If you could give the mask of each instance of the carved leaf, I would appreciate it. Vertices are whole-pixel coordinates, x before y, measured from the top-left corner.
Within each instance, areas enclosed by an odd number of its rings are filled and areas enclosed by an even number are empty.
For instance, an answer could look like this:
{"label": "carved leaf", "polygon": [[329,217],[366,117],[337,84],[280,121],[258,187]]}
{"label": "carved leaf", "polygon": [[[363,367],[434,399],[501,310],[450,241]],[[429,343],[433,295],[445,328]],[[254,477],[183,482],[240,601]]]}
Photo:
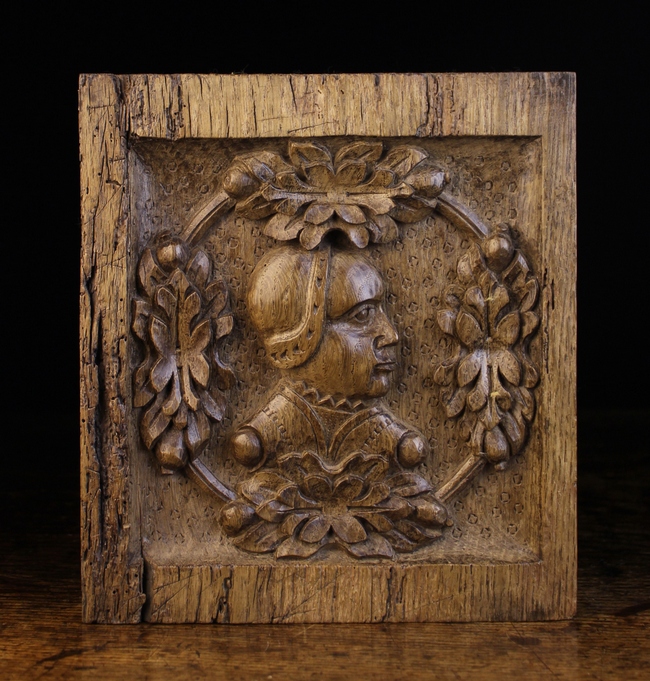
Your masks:
{"label": "carved leaf", "polygon": [[169,394],[162,406],[163,413],[168,416],[173,416],[180,406],[182,398],[179,378],[176,370],[173,374],[174,379],[171,383]]}
{"label": "carved leaf", "polygon": [[411,552],[417,546],[416,542],[411,541],[401,533],[395,529],[392,530],[383,534],[384,536],[398,552]]}
{"label": "carved leaf", "polygon": [[165,355],[157,360],[152,369],[150,381],[153,388],[157,393],[161,392],[168,383],[172,376],[177,371],[176,362]]}
{"label": "carved leaf", "polygon": [[356,194],[355,199],[359,205],[364,206],[372,211],[377,215],[384,215],[393,208],[395,207],[395,202],[384,195],[380,194]]}
{"label": "carved leaf", "polygon": [[384,159],[381,163],[381,166],[392,170],[398,175],[403,176],[409,173],[413,167],[429,156],[424,150],[415,147],[405,146],[396,147],[389,151]]}
{"label": "carved leaf", "polygon": [[473,316],[462,310],[461,310],[456,319],[456,330],[458,337],[466,347],[472,347],[483,339],[483,331],[477,320]]}
{"label": "carved leaf", "polygon": [[397,225],[393,219],[387,215],[373,215],[372,220],[367,223],[368,228],[371,232],[372,236],[372,241],[375,243],[388,243],[396,239],[399,233]]}
{"label": "carved leaf", "polygon": [[306,491],[311,498],[317,500],[329,500],[332,496],[332,484],[328,477],[321,475],[309,475],[304,480],[303,484]]}
{"label": "carved leaf", "polygon": [[208,391],[204,391],[201,395],[201,402],[207,415],[216,421],[221,421],[224,415],[226,403],[225,404],[225,399],[221,393],[215,392],[214,398]]}
{"label": "carved leaf", "polygon": [[216,320],[215,325],[215,338],[219,339],[227,335],[232,331],[234,324],[234,319],[232,314],[226,314],[228,315],[223,315]]}
{"label": "carved leaf", "polygon": [[512,446],[513,456],[520,450],[525,440],[526,432],[524,427],[519,425],[510,413],[505,413],[502,417],[501,424]]}
{"label": "carved leaf", "polygon": [[357,476],[351,475],[346,475],[338,479],[334,486],[333,497],[339,499],[346,501],[350,501],[356,498],[362,491],[364,484],[363,479]]}
{"label": "carved leaf", "polygon": [[503,286],[499,285],[494,287],[491,293],[491,300],[489,308],[490,312],[490,324],[494,325],[496,319],[503,308],[511,301],[507,289]]}
{"label": "carved leaf", "polygon": [[377,161],[380,158],[383,151],[383,144],[380,142],[371,142],[357,141],[342,147],[337,153],[334,160],[337,167],[344,159],[361,159],[367,162]]}
{"label": "carved leaf", "polygon": [[462,387],[468,384],[474,380],[478,374],[481,368],[485,365],[486,361],[485,352],[481,350],[476,350],[476,351],[468,355],[459,363],[457,375],[458,384]]}
{"label": "carved leaf", "polygon": [[309,543],[313,543],[320,542],[328,532],[331,526],[330,521],[321,515],[315,517],[310,519],[303,527],[299,535],[302,540]]}
{"label": "carved leaf", "polygon": [[251,478],[243,482],[239,487],[240,494],[247,498],[256,506],[260,505],[269,499],[276,498],[278,491],[287,486],[288,482],[285,478],[272,471],[267,470],[263,470],[258,472]]}
{"label": "carved leaf", "polygon": [[539,290],[539,286],[536,279],[532,278],[523,285],[522,297],[519,305],[521,312],[527,312],[533,308],[537,300]]}
{"label": "carved leaf", "polygon": [[506,350],[502,350],[494,353],[494,359],[498,364],[499,370],[502,376],[510,383],[518,386],[521,378],[521,368],[518,361],[512,353]]}
{"label": "carved leaf", "polygon": [[281,531],[287,535],[292,535],[294,532],[303,521],[310,517],[310,513],[289,513],[282,522],[281,527]]}
{"label": "carved leaf", "polygon": [[152,311],[150,303],[144,300],[135,298],[133,301],[133,315],[132,328],[137,337],[146,342],[148,338],[148,324]]}
{"label": "carved leaf", "polygon": [[521,316],[521,335],[522,339],[526,338],[534,332],[537,328],[539,324],[539,319],[538,315],[532,312],[524,312]]}
{"label": "carved leaf", "polygon": [[455,326],[457,315],[457,311],[446,309],[438,310],[437,317],[438,324],[445,333],[451,335],[455,335]]}
{"label": "carved leaf", "polygon": [[303,542],[296,538],[290,537],[279,546],[276,552],[276,557],[293,557],[306,558],[314,554],[320,549],[324,542],[324,541],[317,543],[309,543]]}
{"label": "carved leaf", "polygon": [[487,372],[481,371],[480,379],[476,384],[473,390],[467,395],[467,404],[472,411],[478,411],[484,407],[487,402],[487,400],[489,389],[487,381]]}
{"label": "carved leaf", "polygon": [[416,198],[404,199],[395,202],[395,206],[390,212],[391,216],[401,222],[410,223],[414,223],[424,219],[430,215],[432,211],[431,207]]}
{"label": "carved leaf", "polygon": [[389,478],[386,482],[391,488],[393,494],[405,497],[412,496],[431,489],[430,485],[420,476],[413,473],[401,472]]}
{"label": "carved leaf", "polygon": [[358,206],[352,205],[340,204],[335,206],[335,211],[345,222],[356,225],[365,223],[367,219],[362,210]]}
{"label": "carved leaf", "polygon": [[375,533],[371,533],[366,540],[357,543],[346,545],[346,549],[352,554],[359,558],[368,557],[387,557],[389,558],[393,556],[393,551],[390,544],[385,538],[380,535]]}
{"label": "carved leaf", "polygon": [[389,532],[393,527],[393,523],[380,512],[371,510],[365,511],[354,510],[353,512],[356,517],[361,518],[368,522],[373,528],[380,532]]}
{"label": "carved leaf", "polygon": [[211,314],[216,317],[224,308],[228,299],[228,294],[225,282],[219,279],[216,279],[207,286],[205,290],[206,301],[211,302]]}
{"label": "carved leaf", "polygon": [[262,521],[252,527],[242,535],[233,539],[233,543],[237,546],[248,551],[261,553],[273,551],[286,537],[277,524]]}
{"label": "carved leaf", "polygon": [[161,286],[156,290],[155,297],[156,304],[167,314],[168,319],[172,320],[175,316],[175,312],[177,303],[177,298],[174,292],[166,286]]}
{"label": "carved leaf", "polygon": [[460,414],[464,410],[468,387],[463,387],[453,393],[450,399],[445,404],[445,412],[448,418],[454,418]]}
{"label": "carved leaf", "polygon": [[475,309],[482,319],[485,309],[485,302],[483,294],[479,286],[473,286],[467,290],[464,299],[466,304]]}
{"label": "carved leaf", "polygon": [[524,372],[523,385],[527,388],[532,388],[536,386],[539,380],[539,373],[536,367],[529,360],[525,358],[523,362]]}
{"label": "carved leaf", "polygon": [[516,341],[519,335],[520,323],[518,312],[513,312],[506,315],[498,324],[494,333],[495,339],[507,346],[512,346]]}
{"label": "carved leaf", "polygon": [[330,164],[322,163],[315,163],[311,165],[305,165],[304,169],[308,182],[314,187],[320,190],[327,190],[333,188],[336,183],[334,172],[332,167]]}
{"label": "carved leaf", "polygon": [[355,506],[373,506],[387,498],[390,494],[390,488],[384,483],[376,483],[371,485],[366,494],[359,499],[355,501]]}
{"label": "carved leaf", "polygon": [[334,213],[334,206],[326,204],[313,203],[307,210],[304,216],[305,221],[316,225],[320,225],[328,220]]}
{"label": "carved leaf", "polygon": [[341,163],[336,172],[336,184],[340,187],[354,187],[361,183],[365,177],[367,170],[367,166],[364,161],[356,160],[346,160]]}
{"label": "carved leaf", "polygon": [[299,179],[294,171],[278,173],[273,182],[275,186],[285,190],[300,193],[306,192],[309,190],[309,186]]}
{"label": "carved leaf", "polygon": [[281,522],[287,512],[292,510],[290,507],[276,499],[270,499],[256,508],[255,511],[259,517],[270,522],[277,523]]}
{"label": "carved leaf", "polygon": [[367,538],[367,533],[359,521],[353,515],[347,514],[342,516],[334,517],[330,519],[331,526],[334,532],[344,541],[351,544],[363,541]]}
{"label": "carved leaf", "polygon": [[396,182],[397,177],[394,171],[386,168],[377,168],[374,173],[368,181],[360,186],[359,189],[374,190],[387,188]]}
{"label": "carved leaf", "polygon": [[165,276],[163,272],[154,260],[153,255],[150,249],[146,249],[142,254],[138,269],[138,276],[140,285],[146,294],[151,298],[157,284],[164,280]]}
{"label": "carved leaf", "polygon": [[209,423],[204,413],[201,411],[196,412],[188,411],[187,424],[184,434],[186,444],[189,450],[194,453],[198,452],[202,446],[208,440],[210,433]]}
{"label": "carved leaf", "polygon": [[265,218],[271,215],[275,212],[274,204],[266,199],[260,190],[243,201],[238,202],[236,208],[237,213],[247,218],[256,220]]}
{"label": "carved leaf", "polygon": [[364,248],[369,244],[370,235],[367,229],[364,226],[350,225],[347,228],[342,230],[348,237],[353,244],[359,248]]}
{"label": "carved leaf", "polygon": [[169,424],[171,419],[162,412],[161,407],[163,399],[160,395],[142,417],[140,432],[146,447],[151,449],[156,439],[162,434]]}
{"label": "carved leaf", "polygon": [[474,273],[472,267],[470,258],[468,254],[466,254],[459,259],[457,267],[457,271],[459,279],[464,285],[472,281],[474,277]]}
{"label": "carved leaf", "polygon": [[445,386],[450,385],[453,379],[455,369],[458,361],[458,357],[446,360],[439,365],[434,374],[434,380],[437,384]]}
{"label": "carved leaf", "polygon": [[430,539],[427,533],[415,523],[408,520],[400,520],[395,526],[398,531],[414,543],[421,543]]}
{"label": "carved leaf", "polygon": [[211,270],[211,265],[209,259],[203,251],[197,251],[187,267],[187,271],[190,278],[200,289],[204,288],[209,278]]}
{"label": "carved leaf", "polygon": [[305,227],[305,223],[302,217],[294,217],[278,213],[269,220],[264,230],[264,234],[281,241],[288,240],[295,238],[301,230]]}
{"label": "carved leaf", "polygon": [[305,164],[316,162],[327,163],[331,163],[331,156],[329,151],[323,146],[319,144],[311,142],[298,142],[291,140],[288,146],[288,154],[293,164],[298,167],[304,168]]}

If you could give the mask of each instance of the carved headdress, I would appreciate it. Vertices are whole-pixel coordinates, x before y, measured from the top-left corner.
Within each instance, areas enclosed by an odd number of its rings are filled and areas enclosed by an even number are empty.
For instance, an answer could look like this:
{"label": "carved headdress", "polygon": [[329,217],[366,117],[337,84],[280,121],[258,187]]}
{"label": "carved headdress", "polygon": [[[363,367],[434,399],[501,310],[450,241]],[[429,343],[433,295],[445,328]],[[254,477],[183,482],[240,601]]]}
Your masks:
{"label": "carved headdress", "polygon": [[248,292],[247,300],[252,322],[260,334],[270,360],[277,368],[288,369],[301,365],[311,357],[319,344],[326,316],[326,302],[327,282],[330,260],[330,246],[322,243],[315,251],[307,251],[295,245],[288,245],[275,249],[260,260],[253,273]]}

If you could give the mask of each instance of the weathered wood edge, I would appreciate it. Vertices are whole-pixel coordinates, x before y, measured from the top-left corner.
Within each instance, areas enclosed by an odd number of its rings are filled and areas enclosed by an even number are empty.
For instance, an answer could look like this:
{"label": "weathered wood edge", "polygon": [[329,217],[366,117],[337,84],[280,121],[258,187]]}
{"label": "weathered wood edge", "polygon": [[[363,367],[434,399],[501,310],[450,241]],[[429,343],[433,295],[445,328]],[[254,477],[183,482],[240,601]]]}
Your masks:
{"label": "weathered wood edge", "polygon": [[575,73],[548,74],[548,94],[547,133],[542,137],[544,178],[542,246],[541,252],[545,270],[539,273],[542,281],[542,323],[541,328],[543,352],[542,380],[553,389],[542,390],[538,416],[542,433],[544,465],[542,509],[554,509],[554,523],[544,522],[541,529],[541,556],[546,566],[539,587],[545,595],[545,609],[557,618],[568,618],[575,615],[577,604],[577,463],[576,328],[577,312],[576,307],[577,243],[575,166],[576,122],[576,84]]}
{"label": "weathered wood edge", "polygon": [[140,529],[133,522],[127,425],[129,390],[127,353],[128,305],[126,266],[128,222],[127,159],[125,121],[120,79],[107,75],[80,77],[79,102],[82,237],[80,301],[81,455],[81,529],[83,616],[85,622],[139,622],[145,597],[142,591],[142,558],[131,546]]}

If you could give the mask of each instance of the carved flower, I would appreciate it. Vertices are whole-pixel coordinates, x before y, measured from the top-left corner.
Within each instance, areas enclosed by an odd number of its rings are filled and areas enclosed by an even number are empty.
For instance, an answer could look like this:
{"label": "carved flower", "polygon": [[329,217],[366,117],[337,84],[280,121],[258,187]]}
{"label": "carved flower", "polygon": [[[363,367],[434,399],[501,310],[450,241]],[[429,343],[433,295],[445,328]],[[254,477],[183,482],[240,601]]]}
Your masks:
{"label": "carved flower", "polygon": [[334,230],[342,231],[358,248],[364,248],[370,241],[382,243],[394,240],[398,235],[397,222],[416,222],[430,215],[446,182],[444,173],[431,165],[428,154],[419,148],[404,146],[391,149],[382,159],[383,143],[357,141],[342,147],[334,157],[326,147],[317,143],[291,141],[289,147],[290,166],[280,155],[264,152],[238,157],[227,173],[224,182],[224,190],[238,201],[236,211],[243,216],[256,219],[272,216],[263,232],[277,240],[289,240],[299,237],[302,245],[309,250],[315,248],[327,233]]}
{"label": "carved flower", "polygon": [[[308,557],[327,544],[338,544],[356,557],[393,556],[393,550],[410,551],[418,545],[432,541],[441,535],[440,526],[446,521],[446,510],[437,500],[427,482],[415,473],[390,472],[388,462],[383,456],[357,452],[350,455],[337,466],[327,466],[312,452],[287,454],[279,459],[279,470],[263,470],[239,486],[240,501],[231,503],[222,510],[222,523],[233,534],[240,531],[244,525],[242,519],[246,518],[248,524],[254,523],[234,540],[237,545],[247,550],[257,552],[275,551],[277,557]],[[239,521],[233,525],[233,516]]]}
{"label": "carved flower", "polygon": [[445,302],[449,307],[439,311],[437,317],[440,328],[459,342],[459,353],[439,366],[435,375],[436,382],[450,388],[443,394],[447,416],[453,418],[464,413],[472,427],[470,442],[475,451],[484,453],[491,462],[499,464],[520,450],[526,436],[526,422],[533,418],[534,402],[530,390],[537,382],[539,376],[526,351],[526,342],[538,326],[538,316],[531,310],[537,301],[538,287],[535,278],[527,278],[528,269],[522,256],[514,251],[506,231],[489,238],[484,246],[488,254],[486,258],[475,243],[460,261],[457,268],[459,281],[465,286],[452,286],[445,292]]}
{"label": "carved flower", "polygon": [[[179,468],[187,462],[188,454],[196,456],[209,437],[210,429],[208,418],[218,421],[223,417],[225,398],[211,379],[213,374],[207,354],[211,342],[231,332],[233,324],[232,315],[224,312],[228,294],[221,280],[210,281],[211,265],[203,251],[197,251],[190,259],[181,240],[170,239],[153,251],[149,248],[143,253],[138,270],[140,287],[148,297],[134,300],[133,330],[144,343],[146,356],[134,375],[134,406],[139,407],[151,404],[141,418],[140,433],[148,449],[155,449],[158,460],[165,469]],[[220,362],[216,349],[212,358],[216,372],[223,381],[230,381],[230,371]]]}

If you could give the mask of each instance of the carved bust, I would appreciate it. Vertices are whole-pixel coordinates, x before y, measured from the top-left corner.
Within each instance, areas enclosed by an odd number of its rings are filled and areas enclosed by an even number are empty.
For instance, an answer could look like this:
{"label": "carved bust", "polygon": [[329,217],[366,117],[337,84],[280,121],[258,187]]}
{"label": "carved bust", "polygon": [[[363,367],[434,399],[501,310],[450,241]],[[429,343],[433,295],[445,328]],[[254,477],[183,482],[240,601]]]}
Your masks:
{"label": "carved bust", "polygon": [[[285,379],[267,406],[236,432],[233,441],[233,454],[240,463],[253,466],[290,446],[313,448],[331,464],[340,461],[350,449],[361,447],[359,437],[381,419],[391,421],[384,436],[386,452],[410,468],[423,462],[429,450],[427,441],[412,428],[396,420],[379,398],[386,394],[396,363],[395,347],[398,339],[397,331],[384,312],[384,286],[380,273],[358,252],[333,248],[327,244],[315,251],[306,251],[295,245],[288,245],[272,251],[260,261],[254,271],[247,299],[251,318],[262,339],[270,361],[281,369]],[[374,417],[360,429],[358,414],[360,410],[373,410]],[[305,428],[305,417],[299,414],[309,414],[309,425]],[[330,447],[335,438],[336,450]]]}

